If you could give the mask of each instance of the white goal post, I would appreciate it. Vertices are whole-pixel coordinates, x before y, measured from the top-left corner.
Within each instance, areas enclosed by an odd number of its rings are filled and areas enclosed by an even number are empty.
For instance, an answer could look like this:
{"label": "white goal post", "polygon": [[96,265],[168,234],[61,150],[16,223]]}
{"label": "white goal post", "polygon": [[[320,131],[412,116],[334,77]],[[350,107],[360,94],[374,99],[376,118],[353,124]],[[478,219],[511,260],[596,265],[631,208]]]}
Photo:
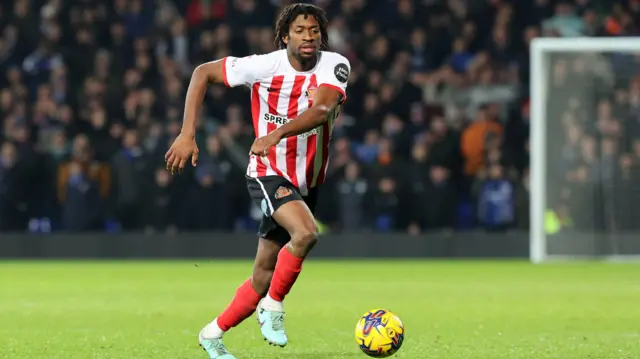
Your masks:
{"label": "white goal post", "polygon": [[[565,243],[573,241],[573,234],[564,234],[561,240],[547,233],[548,190],[555,190],[550,188],[548,172],[551,165],[547,163],[549,156],[556,154],[549,152],[548,131],[553,130],[549,126],[550,116],[557,122],[557,117],[549,115],[548,102],[553,96],[550,82],[554,56],[575,56],[582,54],[619,54],[640,55],[640,38],[598,38],[581,37],[577,38],[537,38],[532,41],[530,51],[530,154],[530,262],[537,263],[553,260],[595,259],[640,259],[640,252],[624,247],[621,251],[617,245],[617,232],[611,230],[596,234],[581,233],[589,237],[601,236],[592,243],[605,242],[605,249],[598,249],[598,244],[594,244],[594,249],[586,254],[578,250],[572,253],[572,244]],[[565,241],[564,251],[550,252],[550,242],[555,245],[559,241]],[[640,239],[640,232],[636,232],[636,236]],[[599,90],[594,84],[594,91]]]}

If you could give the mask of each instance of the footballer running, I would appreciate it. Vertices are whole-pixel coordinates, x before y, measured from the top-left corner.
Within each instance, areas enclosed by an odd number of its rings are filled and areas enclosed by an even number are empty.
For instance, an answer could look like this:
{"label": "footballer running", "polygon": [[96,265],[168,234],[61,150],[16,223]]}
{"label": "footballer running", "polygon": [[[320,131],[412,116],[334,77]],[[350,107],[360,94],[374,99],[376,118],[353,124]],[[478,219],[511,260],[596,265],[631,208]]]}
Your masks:
{"label": "footballer running", "polygon": [[250,150],[250,159],[246,174],[247,187],[251,197],[264,213],[260,222],[257,252],[251,277],[239,286],[229,306],[199,333],[199,342],[211,359],[234,359],[221,340],[225,333],[256,312],[261,332],[267,342],[273,345],[284,347],[288,341],[284,326],[284,300],[292,288],[302,269],[303,262],[318,240],[318,228],[313,214],[317,197],[317,189],[325,180],[332,129],[340,106],[346,99],[346,89],[350,71],[350,63],[343,55],[328,51],[327,19],[323,10],[311,4],[292,4],[283,10],[276,23],[276,44],[281,49],[267,54],[242,57],[230,56],[198,66],[194,71],[187,91],[182,131],[166,154],[167,169],[172,173],[181,173],[190,159],[193,166],[197,165],[198,151],[195,139],[196,116],[209,83],[222,83],[229,87],[247,86],[251,93],[251,112],[256,139]]}

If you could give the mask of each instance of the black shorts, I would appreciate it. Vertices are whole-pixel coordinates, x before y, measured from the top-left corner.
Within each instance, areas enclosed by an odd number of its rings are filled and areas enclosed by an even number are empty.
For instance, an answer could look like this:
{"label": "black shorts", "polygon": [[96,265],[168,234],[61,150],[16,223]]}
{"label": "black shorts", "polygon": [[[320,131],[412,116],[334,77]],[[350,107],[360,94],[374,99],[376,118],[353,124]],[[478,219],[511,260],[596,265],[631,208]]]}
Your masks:
{"label": "black shorts", "polygon": [[258,233],[260,237],[278,242],[283,245],[290,241],[289,233],[272,218],[273,213],[284,204],[294,200],[303,200],[314,214],[317,198],[317,192],[316,188],[309,189],[308,195],[303,197],[295,186],[285,178],[278,176],[265,176],[257,178],[247,177],[247,185],[249,193],[251,197],[263,213]]}

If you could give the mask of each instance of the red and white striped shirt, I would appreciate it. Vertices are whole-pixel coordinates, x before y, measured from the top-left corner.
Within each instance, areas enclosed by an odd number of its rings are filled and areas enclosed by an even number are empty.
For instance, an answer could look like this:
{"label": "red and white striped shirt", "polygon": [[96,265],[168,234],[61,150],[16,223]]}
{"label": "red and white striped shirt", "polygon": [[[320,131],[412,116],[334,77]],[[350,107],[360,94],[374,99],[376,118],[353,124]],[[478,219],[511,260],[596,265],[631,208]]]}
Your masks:
{"label": "red and white striped shirt", "polygon": [[[294,120],[312,105],[314,92],[321,86],[327,86],[342,92],[341,105],[346,99],[346,90],[350,68],[350,63],[343,55],[324,51],[320,53],[318,62],[312,70],[304,72],[296,71],[289,62],[286,50],[280,50],[271,53],[238,58],[229,56],[223,60],[224,84],[229,87],[244,85],[251,88],[251,106],[254,131],[257,138],[266,135],[288,122]],[[246,175],[253,178],[272,175],[284,177],[300,190],[301,195],[307,195],[309,189],[324,183],[328,161],[328,149],[334,122],[338,114],[337,109],[324,125],[303,134],[283,139],[266,157],[251,155]]]}

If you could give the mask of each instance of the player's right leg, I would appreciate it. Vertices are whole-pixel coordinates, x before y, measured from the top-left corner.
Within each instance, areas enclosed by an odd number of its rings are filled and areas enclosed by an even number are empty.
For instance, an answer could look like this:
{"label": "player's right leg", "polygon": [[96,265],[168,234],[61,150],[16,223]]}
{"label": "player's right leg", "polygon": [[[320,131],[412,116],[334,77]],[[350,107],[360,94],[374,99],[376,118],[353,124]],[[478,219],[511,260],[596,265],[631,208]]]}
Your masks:
{"label": "player's right leg", "polygon": [[252,277],[247,280],[238,288],[232,301],[228,307],[215,319],[204,327],[199,335],[199,342],[202,347],[207,353],[211,359],[235,359],[227,350],[223,342],[222,337],[229,329],[238,325],[243,321],[254,313],[259,302],[267,293],[276,263],[277,257],[283,245],[264,238],[260,238],[258,244],[258,249],[256,255]]}
{"label": "player's right leg", "polygon": [[297,188],[285,178],[278,176],[265,176],[257,178],[247,177],[247,183],[250,195],[263,211],[263,217],[259,234],[277,243],[286,244],[277,255],[277,260],[267,296],[258,304],[257,315],[263,336],[267,342],[273,345],[284,347],[289,342],[284,327],[284,309],[282,301],[292,288],[301,270],[302,262],[316,242],[318,229],[311,208],[315,206],[316,191],[310,191],[304,199]]}
{"label": "player's right leg", "polygon": [[312,213],[305,200],[298,195],[291,194],[291,199],[274,207],[273,218],[278,224],[278,228],[286,232],[289,240],[279,253],[268,294],[259,304],[257,310],[263,336],[268,343],[282,347],[288,344],[288,339],[284,326],[284,309],[283,300],[292,288],[302,270],[303,261],[317,242],[318,232],[317,225]]}

